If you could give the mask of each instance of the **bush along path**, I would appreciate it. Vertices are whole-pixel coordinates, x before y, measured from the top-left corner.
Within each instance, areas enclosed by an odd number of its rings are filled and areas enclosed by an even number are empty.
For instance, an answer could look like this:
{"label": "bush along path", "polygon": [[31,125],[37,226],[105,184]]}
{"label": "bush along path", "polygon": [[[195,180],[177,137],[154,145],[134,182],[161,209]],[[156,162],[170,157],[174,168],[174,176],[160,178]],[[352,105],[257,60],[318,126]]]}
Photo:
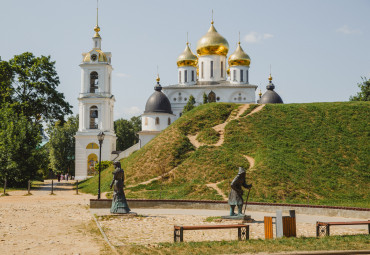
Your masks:
{"label": "bush along path", "polygon": [[[215,126],[211,128],[216,131],[219,136],[219,140],[213,144],[209,144],[201,142],[197,139],[200,135],[199,133],[192,135],[187,136],[189,140],[197,150],[201,146],[207,145],[214,146],[221,146],[224,142],[224,134],[226,125],[233,120],[243,117],[249,116],[258,112],[264,108],[264,104],[258,106],[250,104],[246,104],[239,107],[236,115],[231,115],[225,122]],[[212,188],[217,191],[218,194],[225,200],[229,199],[228,198],[217,185],[221,183],[221,182],[217,183],[212,183],[206,184],[206,186]],[[255,163],[255,159],[247,155],[243,155],[249,163],[249,170],[252,171]],[[247,114],[249,108],[251,111]]]}

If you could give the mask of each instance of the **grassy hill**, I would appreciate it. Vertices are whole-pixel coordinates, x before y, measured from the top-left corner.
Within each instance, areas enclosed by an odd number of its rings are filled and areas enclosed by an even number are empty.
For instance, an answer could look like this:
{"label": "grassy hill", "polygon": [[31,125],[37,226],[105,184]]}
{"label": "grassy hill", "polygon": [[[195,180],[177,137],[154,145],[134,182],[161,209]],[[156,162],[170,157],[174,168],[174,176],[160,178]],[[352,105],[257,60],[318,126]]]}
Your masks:
{"label": "grassy hill", "polygon": [[[213,132],[210,128],[224,122],[231,116],[236,115],[239,105],[235,104],[217,103],[202,105],[185,114],[140,150],[121,162],[126,174],[126,197],[137,198],[196,199],[210,199],[221,200],[222,198],[215,190],[205,185],[209,183],[216,183],[227,195],[229,186],[240,165],[248,169],[249,164],[244,155],[252,156],[255,160],[255,166],[247,172],[248,182],[253,184],[250,196],[250,201],[302,203],[369,207],[370,169],[369,145],[370,131],[370,104],[365,102],[345,102],[341,103],[326,103],[267,105],[260,111],[252,115],[243,114],[238,118],[229,122],[225,128],[225,141],[219,148],[211,145],[219,139],[218,133]],[[102,172],[102,191],[109,191],[112,167]],[[81,184],[85,192],[96,193],[96,177]],[[199,141],[210,144],[196,149],[190,142],[186,135],[197,135]],[[165,178],[146,185],[140,183],[165,173]],[[248,108],[244,113],[249,113]]]}

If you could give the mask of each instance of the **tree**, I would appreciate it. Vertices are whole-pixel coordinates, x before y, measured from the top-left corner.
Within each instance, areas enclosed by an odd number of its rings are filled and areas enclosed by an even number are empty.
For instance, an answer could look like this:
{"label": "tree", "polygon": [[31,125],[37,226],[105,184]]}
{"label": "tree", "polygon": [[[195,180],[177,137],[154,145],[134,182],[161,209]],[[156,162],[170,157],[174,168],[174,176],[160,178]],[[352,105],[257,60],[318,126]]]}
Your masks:
{"label": "tree", "polygon": [[196,102],[194,97],[192,96],[194,95],[190,95],[189,99],[183,110],[183,113],[185,113],[193,109],[194,107],[195,109],[195,104]]}
{"label": "tree", "polygon": [[2,60],[0,63],[0,93],[2,100],[0,103],[9,103],[16,113],[37,121],[41,119],[45,121],[63,120],[64,116],[72,113],[70,104],[64,100],[64,95],[56,90],[59,84],[59,78],[55,69],[55,62],[52,61],[50,56],[35,57],[32,53],[27,52],[15,56],[7,62]]}
{"label": "tree", "polygon": [[41,126],[21,114],[14,113],[13,109],[7,105],[3,105],[0,114],[0,178],[6,180],[9,185],[14,186],[24,185],[29,179],[34,179],[40,166],[40,159],[41,155],[36,146],[41,142],[40,130]]}
{"label": "tree", "polygon": [[133,117],[129,120],[123,119],[119,119],[114,122],[114,128],[117,138],[117,150],[119,151],[123,151],[135,144],[139,141],[137,134],[141,129],[141,120],[140,116],[135,116],[137,117]]}
{"label": "tree", "polygon": [[350,101],[370,101],[370,79],[367,80],[366,77],[361,77],[363,81],[362,83],[358,83],[358,87],[360,88],[361,92],[358,92],[356,96],[352,96],[350,97]]}
{"label": "tree", "polygon": [[78,129],[78,117],[73,116],[68,118],[66,122],[61,121],[57,121],[54,125],[49,125],[48,131],[49,137],[49,144],[48,142],[49,152],[50,167],[54,173],[63,173],[67,172],[73,174],[70,170],[74,166],[75,158],[75,140],[74,136]]}
{"label": "tree", "polygon": [[204,91],[203,98],[203,104],[209,103],[208,102],[208,97],[206,93]]}

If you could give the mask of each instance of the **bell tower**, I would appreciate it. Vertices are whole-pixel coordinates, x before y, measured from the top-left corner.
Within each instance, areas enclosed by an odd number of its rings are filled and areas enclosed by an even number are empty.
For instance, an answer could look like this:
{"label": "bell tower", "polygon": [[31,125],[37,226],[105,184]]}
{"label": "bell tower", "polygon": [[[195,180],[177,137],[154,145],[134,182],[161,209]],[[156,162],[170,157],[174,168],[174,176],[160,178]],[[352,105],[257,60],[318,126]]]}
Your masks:
{"label": "bell tower", "polygon": [[99,33],[101,28],[98,25],[98,7],[96,25],[94,29],[95,33],[92,39],[94,44],[91,51],[82,54],[82,63],[79,65],[81,69],[81,87],[78,99],[79,103],[79,128],[75,136],[76,141],[75,156],[75,175],[76,179],[81,180],[93,175],[99,170],[94,168],[99,161],[99,144],[97,136],[102,130],[105,134],[105,138],[102,145],[101,160],[111,160],[112,151],[116,151],[116,136],[114,132],[113,115],[113,111],[115,99],[111,92],[111,75],[113,69],[111,63],[111,52],[102,52],[101,47],[102,38]]}

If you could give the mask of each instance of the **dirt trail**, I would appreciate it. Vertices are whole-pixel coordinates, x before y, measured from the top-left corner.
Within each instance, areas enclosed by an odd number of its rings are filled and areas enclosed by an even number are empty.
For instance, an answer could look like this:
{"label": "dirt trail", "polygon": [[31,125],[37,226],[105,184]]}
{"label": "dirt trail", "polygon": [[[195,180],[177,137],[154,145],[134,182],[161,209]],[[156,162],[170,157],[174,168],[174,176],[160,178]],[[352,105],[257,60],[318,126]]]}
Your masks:
{"label": "dirt trail", "polygon": [[226,200],[224,201],[228,200],[228,198],[218,186],[217,186],[220,182],[216,183],[212,183],[206,184],[206,186],[212,188],[217,191],[218,194],[222,196],[223,200]]}
{"label": "dirt trail", "polygon": [[102,254],[106,248],[103,240],[98,240],[98,236],[94,233],[96,226],[90,213],[88,208],[89,200],[93,196],[85,194],[75,195],[72,181],[54,182],[54,191],[55,195],[50,195],[51,185],[50,181],[42,185],[40,190],[31,190],[32,196],[25,196],[27,190],[9,192],[10,196],[0,197],[0,251],[6,251],[6,254]]}

